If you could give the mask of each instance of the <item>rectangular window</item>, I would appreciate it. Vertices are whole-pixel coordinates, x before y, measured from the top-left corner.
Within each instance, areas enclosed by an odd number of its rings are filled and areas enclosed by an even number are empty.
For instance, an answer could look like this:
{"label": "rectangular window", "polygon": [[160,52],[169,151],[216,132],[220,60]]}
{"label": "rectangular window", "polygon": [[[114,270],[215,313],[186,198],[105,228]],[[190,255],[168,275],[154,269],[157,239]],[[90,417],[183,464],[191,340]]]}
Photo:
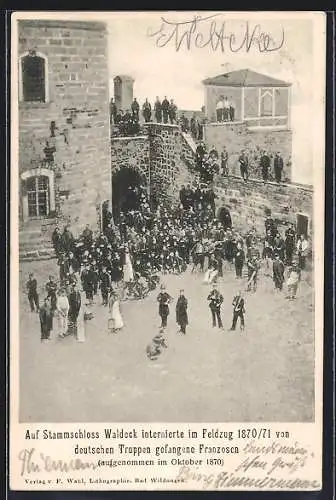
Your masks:
{"label": "rectangular window", "polygon": [[22,82],[23,100],[29,102],[45,102],[45,62],[43,58],[37,56],[27,55],[21,59],[22,69]]}

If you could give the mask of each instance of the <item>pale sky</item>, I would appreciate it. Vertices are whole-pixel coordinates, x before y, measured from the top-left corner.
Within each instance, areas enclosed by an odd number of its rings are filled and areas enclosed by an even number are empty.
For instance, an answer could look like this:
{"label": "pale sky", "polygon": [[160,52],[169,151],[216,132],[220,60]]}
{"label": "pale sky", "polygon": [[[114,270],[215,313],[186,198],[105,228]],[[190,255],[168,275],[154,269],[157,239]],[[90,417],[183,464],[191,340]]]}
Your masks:
{"label": "pale sky", "polygon": [[[278,51],[261,52],[253,44],[247,53],[245,45],[239,52],[232,52],[229,48],[228,40],[223,41],[225,52],[208,47],[198,48],[192,42],[189,51],[184,43],[177,52],[174,37],[162,48],[156,46],[157,37],[148,37],[148,31],[155,33],[161,28],[161,16],[170,22],[182,22],[193,19],[194,12],[161,12],[141,13],[121,12],[113,13],[108,21],[109,42],[110,91],[113,96],[113,78],[119,74],[125,74],[134,77],[134,95],[141,104],[146,97],[153,103],[156,96],[173,98],[180,109],[192,109],[199,110],[204,103],[204,90],[201,81],[205,78],[234,70],[247,68],[292,83],[293,180],[299,182],[312,183],[312,166],[314,130],[313,101],[317,90],[313,77],[317,68],[314,53],[314,38],[313,23],[310,18],[292,19],[279,12],[277,20],[271,13],[222,13],[214,19],[218,31],[225,20],[225,34],[235,33],[238,47],[238,40],[243,40],[247,21],[251,32],[256,25],[260,24],[261,30],[270,34],[273,38],[276,46],[280,45],[283,27],[284,43]],[[192,41],[198,32],[208,37],[212,19],[198,23]],[[172,32],[175,26],[164,24],[163,28],[166,35]],[[180,37],[190,24],[178,27]],[[213,13],[203,12],[197,13],[202,17],[209,16]]]}

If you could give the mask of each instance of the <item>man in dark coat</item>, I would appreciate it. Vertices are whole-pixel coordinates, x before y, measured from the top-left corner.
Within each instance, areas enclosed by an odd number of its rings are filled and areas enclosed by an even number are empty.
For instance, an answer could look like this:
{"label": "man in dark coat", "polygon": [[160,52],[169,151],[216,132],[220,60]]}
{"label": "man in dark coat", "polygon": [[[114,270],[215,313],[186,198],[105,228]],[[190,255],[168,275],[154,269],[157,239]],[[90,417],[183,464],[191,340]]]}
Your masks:
{"label": "man in dark coat", "polygon": [[139,121],[139,112],[140,108],[139,103],[138,103],[136,98],[135,97],[131,105],[132,115],[133,119],[137,122]]}
{"label": "man in dark coat", "polygon": [[159,303],[159,315],[161,318],[161,327],[162,329],[166,328],[167,324],[167,320],[169,313],[169,304],[172,299],[172,298],[166,291],[165,285],[161,285],[161,290],[157,298],[157,300]]}
{"label": "man in dark coat", "polygon": [[181,333],[186,334],[186,327],[188,324],[188,315],[187,311],[188,305],[188,301],[185,296],[184,293],[184,289],[180,290],[180,295],[177,301],[176,306],[176,321],[179,326],[180,326],[180,331]]}
{"label": "man in dark coat", "polygon": [[271,215],[267,215],[266,219],[265,220],[265,231],[266,233],[270,232],[271,237],[274,239],[278,231],[277,230],[277,226]]}
{"label": "man in dark coat", "polygon": [[29,278],[26,284],[26,288],[28,293],[28,300],[30,305],[31,311],[32,312],[34,312],[36,306],[36,312],[40,311],[39,310],[39,299],[37,289],[37,281],[34,277],[34,273],[29,273]]}
{"label": "man in dark coat", "polygon": [[72,333],[77,334],[77,321],[79,313],[81,306],[81,295],[78,289],[76,284],[71,285],[71,290],[68,297],[69,305],[68,319],[69,323],[69,329]]}
{"label": "man in dark coat", "polygon": [[281,291],[283,287],[284,279],[284,265],[281,259],[280,258],[279,254],[275,254],[275,258],[273,262],[273,279],[275,287],[275,289]]}
{"label": "man in dark coat", "polygon": [[62,236],[60,230],[58,226],[56,226],[52,234],[52,242],[53,246],[56,256],[59,256],[62,250]]}
{"label": "man in dark coat", "polygon": [[284,166],[282,156],[281,158],[280,152],[277,152],[275,157],[274,160],[274,172],[275,178],[277,183],[280,183]]}
{"label": "man in dark coat", "polygon": [[50,275],[49,277],[49,281],[46,283],[47,299],[50,299],[50,304],[52,312],[56,310],[57,300],[57,294],[56,296],[57,290],[57,284],[54,279],[54,277]]}
{"label": "man in dark coat", "polygon": [[244,251],[240,242],[238,242],[236,247],[234,259],[235,259],[235,264],[236,278],[242,278],[242,270],[244,265],[245,259],[245,255]]}
{"label": "man in dark coat", "polygon": [[244,150],[242,150],[238,160],[240,165],[240,170],[242,179],[245,181],[247,181],[248,177],[248,170],[249,162],[248,157]]}
{"label": "man in dark coat", "polygon": [[165,97],[161,104],[163,117],[163,121],[165,124],[168,123],[168,119],[169,109],[170,105],[168,100],[166,96]]}
{"label": "man in dark coat", "polygon": [[45,297],[44,302],[40,308],[39,313],[40,324],[41,330],[41,341],[48,340],[50,340],[50,334],[53,328],[53,312],[51,308],[50,299]]}
{"label": "man in dark coat", "polygon": [[147,98],[146,99],[144,103],[142,108],[143,114],[144,119],[146,123],[150,122],[151,118],[151,105],[149,102]]}
{"label": "man in dark coat", "polygon": [[266,152],[267,151],[264,151],[261,156],[260,159],[260,165],[262,176],[262,178],[265,184],[268,180],[270,164],[270,158]]}
{"label": "man in dark coat", "polygon": [[162,106],[158,96],[157,95],[154,105],[154,113],[155,119],[157,123],[161,123],[162,121]]}
{"label": "man in dark coat", "polygon": [[213,289],[209,295],[208,295],[207,299],[209,302],[209,307],[211,311],[212,317],[212,326],[216,328],[216,321],[217,319],[218,328],[223,329],[222,319],[221,318],[221,306],[224,300],[222,294],[217,290],[216,285],[213,285]]}
{"label": "man in dark coat", "polygon": [[176,123],[177,107],[174,102],[173,99],[171,99],[168,110],[169,119],[171,124],[175,124]]}
{"label": "man in dark coat", "polygon": [[196,118],[195,114],[191,117],[190,122],[190,130],[193,138],[196,139],[197,139],[198,132],[197,127]]}
{"label": "man in dark coat", "polygon": [[233,332],[236,328],[238,318],[240,318],[240,331],[244,330],[245,326],[244,316],[245,312],[245,304],[244,299],[242,295],[240,290],[234,297],[232,302],[233,308],[233,316],[232,325],[230,329]]}
{"label": "man in dark coat", "polygon": [[293,224],[290,224],[288,228],[286,229],[285,234],[285,245],[286,261],[287,265],[290,265],[292,261],[294,251],[296,242],[296,233],[293,227]]}
{"label": "man in dark coat", "polygon": [[62,235],[62,246],[65,252],[68,253],[73,250],[74,242],[74,237],[70,230],[68,226],[65,226]]}
{"label": "man in dark coat", "polygon": [[108,296],[111,284],[111,281],[110,276],[107,270],[106,266],[103,266],[102,271],[100,275],[100,286],[102,297],[104,307],[105,306],[107,306],[108,302]]}
{"label": "man in dark coat", "polygon": [[225,146],[224,146],[223,150],[221,154],[221,174],[224,176],[228,176],[228,160],[229,156]]}

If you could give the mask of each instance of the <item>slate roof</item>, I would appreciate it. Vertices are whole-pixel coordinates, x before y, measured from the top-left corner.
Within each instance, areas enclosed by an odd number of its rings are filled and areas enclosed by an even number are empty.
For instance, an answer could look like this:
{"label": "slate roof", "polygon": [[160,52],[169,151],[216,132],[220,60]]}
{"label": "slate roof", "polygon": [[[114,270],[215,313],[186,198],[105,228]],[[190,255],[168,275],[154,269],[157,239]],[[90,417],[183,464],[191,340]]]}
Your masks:
{"label": "slate roof", "polygon": [[292,85],[287,82],[277,79],[273,78],[269,76],[258,73],[249,69],[243,69],[239,70],[230,72],[203,80],[203,85],[212,85],[232,87],[288,87]]}

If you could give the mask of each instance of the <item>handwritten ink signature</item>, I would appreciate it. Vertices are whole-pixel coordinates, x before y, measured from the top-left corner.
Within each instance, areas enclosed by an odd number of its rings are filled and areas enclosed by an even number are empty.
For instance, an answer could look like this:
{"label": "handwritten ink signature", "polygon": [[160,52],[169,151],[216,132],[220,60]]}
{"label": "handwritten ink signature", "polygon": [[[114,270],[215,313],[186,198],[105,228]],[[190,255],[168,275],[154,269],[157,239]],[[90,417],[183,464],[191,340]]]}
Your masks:
{"label": "handwritten ink signature", "polygon": [[56,471],[63,472],[67,472],[86,469],[96,470],[97,466],[94,462],[83,462],[80,458],[72,459],[68,462],[61,460],[56,460],[47,455],[36,452],[35,448],[30,449],[23,449],[19,452],[18,457],[21,463],[21,468],[20,475],[22,476],[26,474],[45,472],[52,472]]}
{"label": "handwritten ink signature", "polygon": [[260,24],[251,24],[247,20],[240,31],[230,31],[227,27],[227,23],[224,21],[218,23],[216,18],[222,14],[216,14],[206,17],[196,16],[192,19],[180,22],[173,22],[161,17],[161,26],[157,31],[153,32],[149,28],[147,31],[147,37],[154,38],[156,47],[160,48],[168,46],[171,42],[177,52],[183,47],[190,51],[193,48],[202,49],[207,47],[214,51],[220,50],[224,53],[227,50],[235,53],[244,51],[248,53],[253,48],[261,53],[266,52],[272,52],[280,50],[284,44],[285,40],[284,28],[280,26],[280,35],[277,41],[269,31],[264,31]]}

